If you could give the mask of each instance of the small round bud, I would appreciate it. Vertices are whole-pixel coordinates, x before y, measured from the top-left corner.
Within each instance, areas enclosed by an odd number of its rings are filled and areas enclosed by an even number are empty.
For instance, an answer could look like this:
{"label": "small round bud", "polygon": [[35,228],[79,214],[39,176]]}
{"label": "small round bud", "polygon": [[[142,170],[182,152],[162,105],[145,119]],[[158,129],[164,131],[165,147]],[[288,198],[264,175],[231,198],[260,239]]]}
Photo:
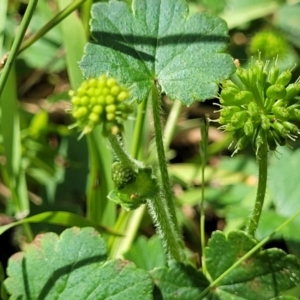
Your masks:
{"label": "small round bud", "polygon": [[129,93],[128,92],[123,90],[123,91],[120,92],[117,97],[117,100],[121,102],[126,100],[129,96]]}
{"label": "small round bud", "polygon": [[99,115],[93,112],[89,115],[89,121],[90,119],[93,123],[97,123],[99,120]]}
{"label": "small round bud", "polygon": [[107,95],[105,98],[105,103],[108,105],[113,104],[115,102],[115,98],[111,95]]}

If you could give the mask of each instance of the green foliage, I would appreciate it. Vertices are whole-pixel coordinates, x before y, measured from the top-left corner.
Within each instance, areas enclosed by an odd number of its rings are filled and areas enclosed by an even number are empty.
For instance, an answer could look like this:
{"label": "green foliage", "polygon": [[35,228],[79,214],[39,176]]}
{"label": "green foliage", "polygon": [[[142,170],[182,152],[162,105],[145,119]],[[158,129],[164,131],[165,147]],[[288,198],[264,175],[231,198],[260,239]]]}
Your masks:
{"label": "green foliage", "polygon": [[177,299],[187,300],[194,299],[202,299],[198,297],[200,294],[208,284],[208,282],[204,275],[199,271],[198,271],[191,266],[182,264],[175,262],[171,262],[169,267],[157,268],[150,272],[151,275],[155,283],[156,287],[154,290],[154,299],[162,299],[166,300]]}
{"label": "green foliage", "polygon": [[[217,287],[211,292],[221,299],[229,299],[230,295],[234,299],[245,299],[249,300],[262,299],[268,300],[293,287],[300,281],[300,263],[295,256],[289,255],[279,249],[274,248],[266,250],[259,250],[243,261],[217,283]],[[245,232],[239,231],[230,232],[227,237],[221,232],[215,231],[209,241],[205,252],[207,269],[212,279],[215,280],[231,267],[235,263],[256,245],[256,241],[248,236]],[[217,256],[221,259],[216,260]]]}
{"label": "green foliage", "polygon": [[98,233],[93,229],[88,227],[83,229],[74,228],[68,229],[62,233],[60,237],[53,233],[49,233],[37,236],[33,243],[28,247],[24,253],[17,253],[10,260],[8,268],[8,278],[5,282],[8,292],[12,295],[10,299],[42,299],[52,299],[56,298],[65,299],[108,299],[112,297],[115,299],[152,299],[152,282],[147,272],[141,269],[137,269],[134,264],[127,261],[119,260],[107,260],[107,252],[105,243]]}
{"label": "green foliage", "polygon": [[226,54],[220,52],[224,50],[228,42],[227,29],[226,25],[221,19],[205,14],[198,13],[188,18],[188,7],[184,0],[173,1],[169,0],[154,0],[149,6],[146,0],[133,1],[132,12],[126,3],[115,1],[95,4],[92,8],[91,34],[95,41],[87,44],[86,53],[80,64],[85,77],[96,77],[105,72],[118,79],[131,90],[131,98],[140,102],[146,99],[152,88],[154,82],[158,83],[163,91],[172,99],[178,99],[188,106],[196,100],[202,100],[214,97],[218,90],[218,82],[233,72],[233,66],[232,59]]}
{"label": "green foliage", "polygon": [[[288,251],[300,257],[298,229],[300,212],[298,178],[299,153],[280,148],[298,135],[300,85],[298,80],[299,70],[291,68],[298,59],[299,5],[269,0],[221,1],[147,0],[98,2],[93,5],[91,0],[75,0],[39,1],[35,12],[33,2],[29,0],[25,15],[20,1],[0,1],[0,53],[10,49],[11,40],[22,41],[24,36],[14,29],[20,26],[11,14],[20,16],[22,33],[34,13],[22,47],[12,47],[9,57],[13,63],[7,63],[0,75],[0,224],[4,213],[10,216],[11,223],[0,226],[0,234],[19,224],[13,236],[24,251],[10,257],[7,276],[0,266],[1,299],[12,299],[192,299],[240,300],[273,299],[294,300],[299,298],[300,266],[299,259],[277,248],[261,249],[274,233],[274,239],[283,239]],[[217,133],[211,124],[201,130],[200,155],[190,156],[182,163],[167,165],[172,137],[180,134],[189,139],[189,133],[195,131],[191,143],[199,145],[199,116],[213,115],[210,105],[204,106],[193,102],[213,98],[221,103],[219,122],[228,133]],[[249,36],[254,36],[251,47],[280,58],[271,67],[259,60],[248,68],[239,66],[236,74],[227,79],[234,72],[233,58],[223,52],[229,41],[227,24],[221,19],[199,11],[204,8],[223,16],[233,30],[229,52],[243,64],[248,62]],[[252,141],[258,158],[259,171],[248,153],[230,160],[223,156],[232,139],[236,150],[246,149]],[[30,243],[34,233],[48,230],[42,223],[71,227],[61,234],[51,233],[39,235]],[[62,104],[70,110],[76,126],[83,132],[81,141],[75,142],[77,135],[68,129],[71,122],[61,109]],[[257,185],[256,202],[245,232],[236,230],[244,227],[255,197]],[[268,176],[268,151],[273,151],[280,159],[272,158],[270,172]],[[47,93],[32,92],[31,87],[47,85]],[[83,56],[83,48],[90,36],[88,28],[91,7],[91,38]],[[212,234],[207,224],[224,229],[226,235],[218,230]],[[148,140],[154,136],[157,161]],[[153,235],[154,226],[157,234],[148,239],[140,234]],[[5,65],[6,57],[0,58],[0,69]],[[45,211],[50,203],[57,212]],[[32,74],[27,71],[20,62],[33,69]],[[180,113],[183,104],[193,106]],[[84,2],[79,14],[73,10]],[[149,223],[146,206],[153,222]],[[278,29],[284,34],[274,36]],[[57,72],[66,68],[68,74]],[[73,92],[68,96],[69,83]],[[129,261],[114,258],[123,256]],[[20,60],[14,64],[17,53]],[[83,84],[81,70],[86,78]],[[173,177],[169,181],[168,169]],[[28,245],[23,244],[25,234]],[[62,26],[55,26],[63,19]],[[54,135],[56,146],[51,141]]]}
{"label": "green foliage", "polygon": [[167,262],[166,258],[160,238],[156,235],[155,235],[148,239],[144,236],[140,236],[135,242],[132,246],[131,249],[124,254],[124,258],[125,258],[135,263],[138,268],[142,268],[149,271],[157,267],[161,267],[165,266]]}

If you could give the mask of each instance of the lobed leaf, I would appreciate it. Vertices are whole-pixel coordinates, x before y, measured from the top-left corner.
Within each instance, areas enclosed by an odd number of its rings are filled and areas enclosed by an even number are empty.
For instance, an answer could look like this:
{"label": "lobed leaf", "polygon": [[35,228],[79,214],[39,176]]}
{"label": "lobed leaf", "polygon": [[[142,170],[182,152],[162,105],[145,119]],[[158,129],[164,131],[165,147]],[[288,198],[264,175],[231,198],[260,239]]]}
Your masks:
{"label": "lobed leaf", "polygon": [[91,33],[94,41],[86,45],[86,54],[80,63],[81,68],[85,77],[94,77],[106,72],[111,76],[116,77],[131,90],[131,98],[141,102],[147,97],[153,85],[158,82],[162,90],[172,99],[178,99],[188,106],[196,100],[203,100],[214,97],[218,91],[218,83],[223,79],[229,76],[234,70],[233,59],[228,55],[223,53],[229,40],[227,33],[228,29],[226,23],[222,20],[205,13],[199,13],[189,16],[188,6],[185,0],[138,0],[133,2],[132,9],[125,3],[118,1],[111,1],[107,3],[98,3],[93,5],[92,12]]}
{"label": "lobed leaf", "polygon": [[[297,285],[300,281],[300,264],[296,257],[292,255],[288,255],[280,249],[273,248],[270,249],[258,251],[240,264],[226,276],[222,279],[218,285],[212,292],[220,300],[232,299],[239,300],[269,300],[280,295],[284,291],[288,290]],[[256,242],[243,231],[234,231],[229,233],[227,237],[221,232],[215,231],[208,243],[208,247],[205,249],[207,269],[212,279],[215,280],[238,260],[256,245]]]}
{"label": "lobed leaf", "polygon": [[139,299],[143,300],[152,299],[152,282],[150,277],[147,272],[141,269],[137,269],[133,263],[122,260],[115,260],[107,261],[107,253],[106,246],[103,240],[96,230],[87,227],[82,229],[76,228],[67,229],[59,236],[53,233],[49,233],[37,236],[32,244],[22,253],[17,253],[10,258],[7,270],[8,277],[4,282],[7,289],[11,295],[10,300],[23,299],[63,299],[67,300],[72,299],[100,299],[112,299],[116,300],[131,299]]}

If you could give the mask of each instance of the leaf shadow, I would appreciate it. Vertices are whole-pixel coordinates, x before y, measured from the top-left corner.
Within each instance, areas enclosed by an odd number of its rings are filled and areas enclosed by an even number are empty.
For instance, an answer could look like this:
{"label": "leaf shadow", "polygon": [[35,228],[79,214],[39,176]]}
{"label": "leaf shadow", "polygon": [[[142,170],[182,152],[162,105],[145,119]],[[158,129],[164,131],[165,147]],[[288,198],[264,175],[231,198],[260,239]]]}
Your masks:
{"label": "leaf shadow", "polygon": [[[49,278],[42,288],[37,300],[44,300],[54,286],[56,281],[57,281],[63,276],[69,274],[73,271],[80,268],[88,265],[106,260],[106,255],[97,255],[95,256],[89,257],[76,262],[76,264],[69,264],[62,267],[56,270],[51,274],[50,273]],[[28,276],[26,270],[26,262],[24,257],[22,264],[23,268],[24,287],[25,286],[26,299],[30,299],[30,292],[29,287]]]}
{"label": "leaf shadow", "polygon": [[[22,273],[24,287],[26,298],[26,299],[30,299],[30,286],[27,273],[27,270],[26,257],[23,257],[22,262]],[[22,299],[22,296],[20,296],[21,297],[20,299]],[[16,299],[19,299],[19,297],[18,298]]]}
{"label": "leaf shadow", "polygon": [[134,58],[140,60],[154,62],[155,58],[153,55],[140,50],[135,49],[134,45],[146,45],[154,47],[161,47],[171,45],[186,44],[184,45],[200,43],[198,44],[213,43],[215,42],[220,43],[224,43],[228,44],[230,40],[228,36],[220,35],[203,35],[199,34],[171,35],[158,38],[154,37],[149,37],[124,34],[118,34],[101,31],[94,31],[90,33],[95,40],[90,43],[100,46],[102,46],[121,52]]}

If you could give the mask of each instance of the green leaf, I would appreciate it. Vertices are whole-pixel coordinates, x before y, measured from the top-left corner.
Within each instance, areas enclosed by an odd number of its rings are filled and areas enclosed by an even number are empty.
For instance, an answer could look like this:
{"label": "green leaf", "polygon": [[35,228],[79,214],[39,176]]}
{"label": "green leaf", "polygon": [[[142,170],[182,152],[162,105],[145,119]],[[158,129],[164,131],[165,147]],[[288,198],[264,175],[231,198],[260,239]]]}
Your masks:
{"label": "green leaf", "polygon": [[107,227],[102,226],[85,218],[78,215],[70,212],[60,211],[48,211],[50,212],[45,212],[29,217],[23,219],[12,223],[0,226],[0,235],[7,230],[15,226],[28,223],[45,223],[66,226],[77,226],[79,227],[92,226],[100,232],[105,232],[114,235],[120,236],[121,235],[113,231]]}
{"label": "green leaf", "polygon": [[170,267],[166,267],[156,268],[152,271],[150,273],[157,287],[154,290],[154,299],[158,299],[171,300],[175,299],[186,300],[195,300],[199,299],[200,300],[199,295],[209,283],[203,274],[189,265],[185,265],[181,263],[171,262]]}
{"label": "green leaf", "polygon": [[187,3],[183,0],[154,0],[150,2],[146,0],[138,0],[133,2],[132,11],[127,4],[119,1],[111,1],[107,3],[98,3],[93,5],[92,11],[91,34],[95,41],[86,45],[86,54],[80,63],[81,68],[85,77],[93,77],[106,72],[111,76],[116,77],[131,90],[131,98],[140,102],[147,97],[153,85],[158,82],[162,90],[172,99],[178,99],[188,106],[196,100],[203,100],[214,97],[218,91],[218,83],[223,79],[229,76],[234,70],[233,59],[228,55],[220,52],[224,51],[229,40],[227,34],[228,29],[226,23],[217,17],[213,17],[206,13],[199,13],[189,16]]}
{"label": "green leaf", "polygon": [[149,239],[143,236],[140,236],[133,245],[128,252],[126,252],[123,256],[127,259],[135,263],[137,267],[145,269],[149,271],[157,267],[162,267],[166,265],[166,259],[160,238],[156,234]]}
{"label": "green leaf", "polygon": [[127,261],[117,260],[106,261],[107,255],[105,243],[98,233],[92,228],[72,228],[64,231],[60,237],[53,233],[48,233],[37,237],[32,244],[27,247],[25,252],[16,254],[10,258],[7,271],[9,277],[4,281],[8,291],[12,296],[9,298],[13,300],[20,299],[43,299],[47,300],[58,299],[64,300],[75,299],[114,299],[118,300],[131,299],[152,299],[152,282],[150,277],[147,272],[141,269],[137,269],[133,263]]}
{"label": "green leaf", "polygon": [[[273,248],[266,250],[258,251],[239,265],[225,276],[211,292],[221,300],[233,299],[242,300],[268,300],[279,295],[282,292],[292,288],[300,282],[300,264],[296,257],[292,255],[288,255],[280,249]],[[215,231],[212,236],[205,251],[207,269],[212,279],[215,280],[221,275],[239,259],[256,245],[256,241],[251,238],[243,231],[234,231],[229,233],[227,237],[221,232]]]}

